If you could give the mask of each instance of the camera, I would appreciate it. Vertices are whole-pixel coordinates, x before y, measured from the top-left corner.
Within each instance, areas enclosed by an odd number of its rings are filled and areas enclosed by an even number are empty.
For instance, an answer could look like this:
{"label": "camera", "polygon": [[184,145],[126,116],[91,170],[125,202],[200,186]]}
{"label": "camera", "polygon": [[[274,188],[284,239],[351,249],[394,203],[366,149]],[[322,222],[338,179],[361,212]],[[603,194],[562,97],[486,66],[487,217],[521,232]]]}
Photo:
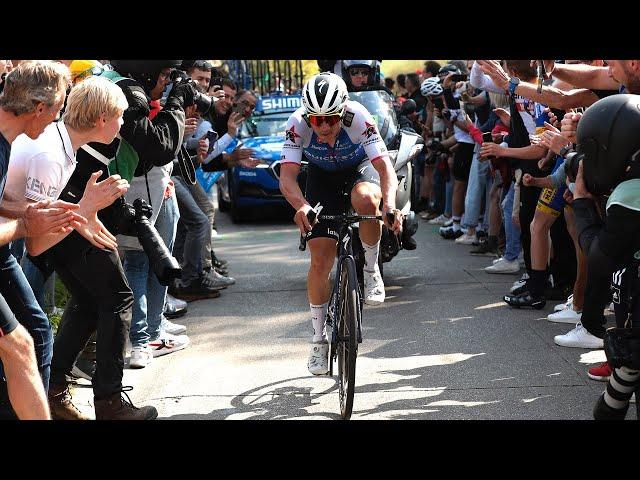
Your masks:
{"label": "camera", "polygon": [[170,73],[170,78],[174,83],[176,85],[188,84],[192,86],[193,90],[194,100],[198,113],[205,116],[211,108],[213,101],[210,97],[202,93],[198,89],[198,84],[193,80],[182,70],[175,69]]}
{"label": "camera", "polygon": [[578,171],[579,166],[579,162],[585,158],[584,153],[572,152],[566,156],[566,159],[564,165],[565,172],[568,178],[571,183],[575,183]]}
{"label": "camera", "polygon": [[153,210],[143,199],[138,198],[132,204],[122,201],[120,208],[120,223],[117,229],[120,233],[137,237],[144,251],[148,257],[150,265],[159,282],[165,286],[169,286],[175,278],[180,278],[182,273],[181,268],[177,261],[171,254],[154,226],[150,223],[149,219],[152,215]]}

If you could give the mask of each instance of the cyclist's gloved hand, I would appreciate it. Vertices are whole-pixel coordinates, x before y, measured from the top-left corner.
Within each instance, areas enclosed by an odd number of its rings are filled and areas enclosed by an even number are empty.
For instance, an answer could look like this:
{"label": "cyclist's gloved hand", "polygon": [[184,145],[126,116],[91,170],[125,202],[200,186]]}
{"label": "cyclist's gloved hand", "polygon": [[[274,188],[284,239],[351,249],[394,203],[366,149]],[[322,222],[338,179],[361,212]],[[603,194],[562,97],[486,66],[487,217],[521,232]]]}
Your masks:
{"label": "cyclist's gloved hand", "polygon": [[[302,235],[306,235],[310,230],[311,232],[312,227],[315,222],[315,212],[313,212],[313,208],[308,204],[305,204],[296,211],[294,218],[295,222],[299,228]],[[309,221],[311,217],[313,220]]]}
{"label": "cyclist's gloved hand", "polygon": [[401,235],[402,231],[403,216],[400,210],[395,208],[386,208],[384,218],[384,224],[397,235]]}

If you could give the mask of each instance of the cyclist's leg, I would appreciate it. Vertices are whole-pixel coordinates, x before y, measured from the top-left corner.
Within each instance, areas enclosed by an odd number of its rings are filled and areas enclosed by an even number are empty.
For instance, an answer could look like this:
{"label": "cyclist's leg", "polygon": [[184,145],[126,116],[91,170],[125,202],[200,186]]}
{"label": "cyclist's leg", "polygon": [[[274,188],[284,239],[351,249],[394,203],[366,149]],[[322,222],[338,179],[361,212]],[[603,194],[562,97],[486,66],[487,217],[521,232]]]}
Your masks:
{"label": "cyclist's leg", "polygon": [[[359,165],[352,181],[351,196],[351,202],[354,209],[359,215],[375,215],[379,214],[379,207],[382,196],[379,174],[370,161],[366,161]],[[360,237],[364,244],[370,246],[374,246],[378,244],[380,239],[382,224],[379,220],[362,221],[359,225]]]}
{"label": "cyclist's leg", "polygon": [[[331,222],[317,222],[307,236],[307,242],[311,255],[311,262],[308,277],[307,286],[313,330],[312,344],[307,366],[311,373],[317,375],[325,374],[329,371],[328,364],[329,344],[328,346],[325,324],[330,294],[329,276],[335,259],[338,236],[338,225]],[[319,203],[323,206],[322,214],[343,214],[343,200],[340,195],[341,189],[340,181],[344,181],[344,176],[338,172],[325,172],[310,164],[307,178],[306,199],[312,205]]]}
{"label": "cyclist's leg", "polygon": [[307,283],[307,289],[311,312],[313,329],[314,329],[313,342],[318,342],[326,340],[325,322],[330,293],[330,284],[329,277],[334,263],[337,241],[331,238],[316,237],[308,242],[309,249],[311,253],[311,262],[308,274]]}
{"label": "cyclist's leg", "polygon": [[[359,233],[363,248],[365,262],[363,270],[364,282],[364,302],[370,305],[377,305],[383,303],[385,298],[384,284],[379,270],[378,261],[382,223],[377,220],[359,222]],[[374,215],[379,214],[379,207],[382,196],[380,185],[380,179],[378,173],[369,161],[361,163],[354,175],[353,184],[351,191],[351,199],[352,205],[358,214],[365,215]]]}

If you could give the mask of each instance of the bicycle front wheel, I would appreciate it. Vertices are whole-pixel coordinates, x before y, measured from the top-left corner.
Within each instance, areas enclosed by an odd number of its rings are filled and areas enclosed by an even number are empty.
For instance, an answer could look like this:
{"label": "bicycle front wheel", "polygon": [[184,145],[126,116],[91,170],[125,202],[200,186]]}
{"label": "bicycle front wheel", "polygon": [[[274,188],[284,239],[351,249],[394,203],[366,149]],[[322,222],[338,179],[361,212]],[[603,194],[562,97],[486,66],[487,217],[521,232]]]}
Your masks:
{"label": "bicycle front wheel", "polygon": [[338,308],[339,313],[338,326],[338,343],[337,347],[339,382],[339,392],[341,416],[345,420],[350,418],[352,411],[355,385],[356,361],[358,345],[357,338],[357,328],[360,315],[360,307],[358,303],[358,286],[355,263],[352,257],[346,257],[341,265],[340,274],[340,296]]}

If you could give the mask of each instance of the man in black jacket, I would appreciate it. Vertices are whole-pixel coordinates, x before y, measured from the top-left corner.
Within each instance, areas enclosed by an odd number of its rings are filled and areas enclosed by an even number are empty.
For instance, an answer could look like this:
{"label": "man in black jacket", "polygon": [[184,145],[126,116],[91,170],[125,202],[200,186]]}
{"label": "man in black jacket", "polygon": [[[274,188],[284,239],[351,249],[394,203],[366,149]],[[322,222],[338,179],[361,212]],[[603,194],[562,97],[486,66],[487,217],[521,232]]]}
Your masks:
{"label": "man in black jacket", "polygon": [[[96,419],[155,419],[158,411],[152,406],[137,408],[121,396],[127,389],[122,386],[125,343],[129,333],[133,296],[126,279],[121,262],[116,251],[97,248],[75,232],[51,249],[49,260],[72,296],[67,305],[54,346],[49,397],[53,418],[78,419],[86,418],[72,404],[66,377],[71,371],[74,362],[92,334],[96,329],[98,346],[96,370],[92,380],[95,399]],[[170,77],[171,69],[180,65],[180,60],[163,60],[137,61],[112,61],[115,72],[102,73],[122,88],[129,105],[123,116],[124,123],[120,130],[120,137],[108,145],[90,144],[77,152],[78,166],[59,198],[75,202],[81,198],[87,179],[93,171],[102,170],[101,179],[116,172],[128,180],[134,175],[144,174],[154,165],[161,166],[174,160],[181,146],[185,120],[184,108],[194,104],[195,90],[191,84],[183,83],[174,85],[161,112],[149,121],[150,101],[160,99]],[[99,212],[99,217],[112,233],[125,233],[122,211],[122,202],[115,203]]]}

